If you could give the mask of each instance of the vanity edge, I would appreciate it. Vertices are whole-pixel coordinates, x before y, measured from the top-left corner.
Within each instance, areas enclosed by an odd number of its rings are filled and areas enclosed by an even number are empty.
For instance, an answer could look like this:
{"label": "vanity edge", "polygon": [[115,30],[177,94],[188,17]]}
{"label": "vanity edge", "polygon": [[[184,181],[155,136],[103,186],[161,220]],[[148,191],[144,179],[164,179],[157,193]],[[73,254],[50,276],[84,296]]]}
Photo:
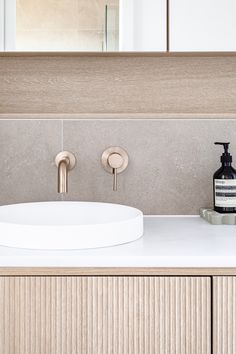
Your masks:
{"label": "vanity edge", "polygon": [[192,267],[194,268],[186,267],[171,268],[169,267],[162,268],[156,267],[0,267],[0,276],[236,276],[236,268],[231,268],[213,267],[209,268],[203,267]]}

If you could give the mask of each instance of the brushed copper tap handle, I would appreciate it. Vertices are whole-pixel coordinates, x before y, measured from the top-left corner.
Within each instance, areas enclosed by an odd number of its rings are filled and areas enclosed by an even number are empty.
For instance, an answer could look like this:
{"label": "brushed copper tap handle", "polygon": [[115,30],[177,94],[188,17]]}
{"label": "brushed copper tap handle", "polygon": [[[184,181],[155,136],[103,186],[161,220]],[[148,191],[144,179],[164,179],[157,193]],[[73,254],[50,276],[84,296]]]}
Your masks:
{"label": "brushed copper tap handle", "polygon": [[105,170],[113,175],[113,191],[117,191],[117,175],[124,171],[127,168],[128,164],[128,155],[126,151],[119,147],[110,147],[103,152],[102,157],[102,164]]}
{"label": "brushed copper tap handle", "polygon": [[108,159],[108,163],[111,168],[112,168],[113,178],[113,191],[117,191],[117,169],[122,167],[124,160],[122,156],[118,153],[113,153],[109,155]]}
{"label": "brushed copper tap handle", "polygon": [[115,167],[113,170],[113,191],[117,191],[117,170]]}

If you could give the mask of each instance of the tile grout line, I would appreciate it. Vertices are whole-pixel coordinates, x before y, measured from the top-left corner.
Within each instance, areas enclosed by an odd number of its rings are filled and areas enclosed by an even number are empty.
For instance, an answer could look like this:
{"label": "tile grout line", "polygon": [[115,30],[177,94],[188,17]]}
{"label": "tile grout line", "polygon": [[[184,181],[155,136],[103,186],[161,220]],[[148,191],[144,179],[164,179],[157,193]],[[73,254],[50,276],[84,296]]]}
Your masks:
{"label": "tile grout line", "polygon": [[63,152],[64,148],[64,121],[62,118],[61,123],[61,149]]}
{"label": "tile grout line", "polygon": [[[61,123],[61,151],[65,150],[64,149],[64,121],[62,118]],[[62,201],[64,201],[64,194],[61,194],[60,199]]]}

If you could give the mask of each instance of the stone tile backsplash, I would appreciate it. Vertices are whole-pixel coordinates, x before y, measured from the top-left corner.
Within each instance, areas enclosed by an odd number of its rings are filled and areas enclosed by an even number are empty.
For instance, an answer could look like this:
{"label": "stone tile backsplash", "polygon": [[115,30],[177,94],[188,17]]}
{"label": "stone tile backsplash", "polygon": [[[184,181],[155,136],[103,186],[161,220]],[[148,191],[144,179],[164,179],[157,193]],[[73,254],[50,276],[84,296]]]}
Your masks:
{"label": "stone tile backsplash", "polygon": [[0,120],[0,146],[2,158],[0,172],[0,204],[8,204],[22,202],[50,200],[56,200],[60,199],[56,192],[56,168],[54,165],[54,157],[61,148],[61,121],[23,120]]}
{"label": "stone tile backsplash", "polygon": [[[212,175],[220,165],[219,159],[221,154],[221,148],[213,145],[215,140],[226,140],[231,142],[230,148],[236,163],[236,120],[195,119],[159,120],[56,120],[20,120],[0,120],[0,143],[2,158],[0,173],[1,180],[0,189],[0,204],[35,201],[50,200],[78,200],[112,202],[125,204],[140,208],[146,214],[198,214],[199,207],[208,207],[212,205]],[[100,161],[102,152],[109,146],[120,146],[127,150],[130,160],[129,166],[125,172],[118,176],[118,192],[112,192],[112,176],[103,169]],[[55,155],[63,149],[73,151],[77,158],[77,164],[75,169],[69,173],[69,194],[62,197],[56,192],[57,176],[57,169],[54,163]]]}

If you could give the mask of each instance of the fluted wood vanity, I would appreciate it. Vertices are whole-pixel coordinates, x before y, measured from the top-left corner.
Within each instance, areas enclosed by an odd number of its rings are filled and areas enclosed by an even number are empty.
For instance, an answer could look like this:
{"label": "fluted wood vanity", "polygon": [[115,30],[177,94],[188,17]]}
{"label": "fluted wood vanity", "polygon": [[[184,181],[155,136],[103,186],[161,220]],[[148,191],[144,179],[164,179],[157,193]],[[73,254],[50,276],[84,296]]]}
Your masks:
{"label": "fluted wood vanity", "polygon": [[[101,269],[80,269],[64,268],[52,269],[2,268],[0,280],[0,343],[1,353],[98,353],[198,353],[235,354],[236,269],[156,269]],[[223,277],[221,273],[232,275]],[[218,272],[220,276],[211,276]]]}
{"label": "fluted wood vanity", "polygon": [[[68,354],[86,353],[97,354],[127,354],[173,354],[235,354],[236,342],[236,265],[234,226],[213,227],[199,218],[154,218],[145,222],[146,232],[143,239],[123,246],[93,250],[67,251],[40,251],[20,250],[0,247],[0,353],[9,354],[21,353]],[[227,236],[222,237],[221,232],[227,227]]]}
{"label": "fluted wood vanity", "polygon": [[210,298],[210,277],[181,277],[117,276],[74,276],[0,277],[1,295],[1,315],[4,325],[1,329],[1,346],[6,353],[114,353],[210,353],[211,342],[210,337],[211,332],[210,317],[211,313]]}

